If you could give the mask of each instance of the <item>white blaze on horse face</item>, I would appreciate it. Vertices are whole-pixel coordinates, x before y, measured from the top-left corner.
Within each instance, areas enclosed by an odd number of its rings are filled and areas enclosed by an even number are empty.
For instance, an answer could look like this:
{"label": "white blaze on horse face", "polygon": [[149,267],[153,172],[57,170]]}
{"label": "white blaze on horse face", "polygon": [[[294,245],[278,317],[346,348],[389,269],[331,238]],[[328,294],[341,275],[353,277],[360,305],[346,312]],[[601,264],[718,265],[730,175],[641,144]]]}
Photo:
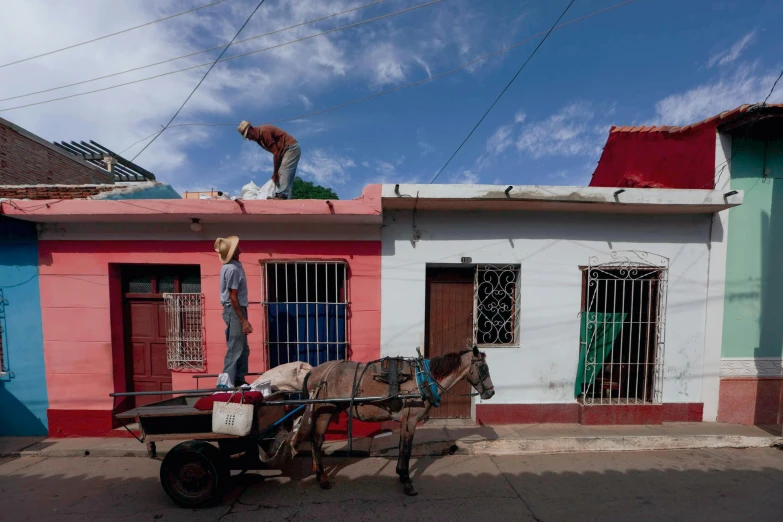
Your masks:
{"label": "white blaze on horse face", "polygon": [[471,362],[471,368],[468,377],[469,382],[480,396],[482,400],[488,400],[495,394],[494,387],[489,372],[488,366],[483,356],[485,354],[481,354],[481,359],[473,359]]}

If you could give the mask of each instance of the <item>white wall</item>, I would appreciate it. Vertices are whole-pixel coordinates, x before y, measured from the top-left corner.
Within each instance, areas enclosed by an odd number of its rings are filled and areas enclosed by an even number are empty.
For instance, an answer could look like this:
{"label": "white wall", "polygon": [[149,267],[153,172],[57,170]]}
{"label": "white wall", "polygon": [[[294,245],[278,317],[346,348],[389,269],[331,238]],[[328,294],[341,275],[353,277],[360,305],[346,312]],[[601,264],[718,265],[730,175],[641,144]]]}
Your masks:
{"label": "white wall", "polygon": [[574,386],[579,348],[579,318],[581,291],[580,265],[588,265],[589,256],[623,250],[644,250],[670,259],[665,343],[663,402],[700,402],[707,290],[708,246],[711,215],[671,216],[620,216],[595,214],[527,212],[508,213],[494,212],[417,212],[416,223],[422,238],[414,243],[411,211],[385,211],[383,230],[381,355],[414,356],[417,345],[424,348],[425,288],[426,263],[459,263],[462,256],[470,256],[474,263],[521,263],[521,343],[520,347],[487,349],[489,365],[497,393],[491,403],[553,403],[574,401]]}
{"label": "white wall", "polygon": [[[703,369],[702,396],[704,404],[703,422],[717,422],[720,381],[721,354],[723,327],[727,248],[727,237],[730,211],[726,210],[713,215],[711,251],[710,255],[708,297]],[[715,182],[715,190],[730,191],[731,169],[731,136],[716,133]]]}

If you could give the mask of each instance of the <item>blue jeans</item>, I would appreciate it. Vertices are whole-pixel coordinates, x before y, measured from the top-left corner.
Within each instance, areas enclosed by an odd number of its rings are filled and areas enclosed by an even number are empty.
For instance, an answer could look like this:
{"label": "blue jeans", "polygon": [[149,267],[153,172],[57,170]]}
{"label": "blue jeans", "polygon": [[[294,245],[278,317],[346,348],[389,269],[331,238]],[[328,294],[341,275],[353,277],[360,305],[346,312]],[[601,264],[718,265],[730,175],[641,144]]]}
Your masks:
{"label": "blue jeans", "polygon": [[285,152],[278,172],[279,178],[276,194],[280,194],[285,195],[287,199],[291,199],[292,188],[298,164],[301,154],[300,145],[297,143],[287,147]]}
{"label": "blue jeans", "polygon": [[[224,361],[224,365],[223,372],[228,374],[231,385],[236,385],[237,381],[243,381],[248,372],[249,346],[247,340],[247,335],[242,332],[242,327],[239,316],[230,304],[224,305],[223,318],[226,325],[226,332],[227,352]],[[241,307],[243,315],[247,318],[247,307]]]}

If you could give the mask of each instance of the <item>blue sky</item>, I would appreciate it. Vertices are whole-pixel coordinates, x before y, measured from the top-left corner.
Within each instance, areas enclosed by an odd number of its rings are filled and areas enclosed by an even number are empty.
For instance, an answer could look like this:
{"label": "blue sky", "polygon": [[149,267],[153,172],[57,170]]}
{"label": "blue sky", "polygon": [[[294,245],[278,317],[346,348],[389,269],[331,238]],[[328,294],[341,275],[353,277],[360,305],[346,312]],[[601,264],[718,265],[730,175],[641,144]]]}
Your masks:
{"label": "blue sky", "polygon": [[[581,185],[588,183],[611,124],[687,124],[744,103],[761,102],[783,67],[783,41],[777,29],[783,20],[783,1],[638,0],[555,31],[439,179],[438,183],[475,183]],[[264,121],[295,117],[438,74],[547,30],[565,7],[568,0],[445,0],[413,11],[218,65],[174,123]],[[429,182],[538,43],[539,38],[449,76],[320,115],[278,124],[299,139],[303,151],[298,176],[335,188],[342,199],[357,197],[366,183]],[[0,115],[50,140],[94,140],[118,152],[165,125],[206,70],[202,68],[89,95],[11,111],[6,108],[138,79],[215,59],[219,50],[118,77],[16,100],[0,102]],[[132,68],[228,42],[258,1],[226,0],[216,6],[95,43],[0,70],[0,99]],[[60,6],[44,0],[6,0],[0,31],[18,44],[0,49],[1,64],[206,4],[207,0],[137,1],[106,4],[106,0],[74,0]],[[233,126],[172,128],[136,160],[179,190],[218,188],[235,194],[250,180],[262,185],[271,173],[272,157],[253,143],[243,141]],[[244,38],[369,3],[374,0],[267,0],[239,38]],[[423,0],[385,0],[365,9],[237,45],[226,56],[281,43],[427,2]],[[569,21],[621,2],[617,0],[578,0],[562,20]],[[770,101],[783,101],[782,84]],[[143,143],[126,151],[129,158],[141,150]]]}

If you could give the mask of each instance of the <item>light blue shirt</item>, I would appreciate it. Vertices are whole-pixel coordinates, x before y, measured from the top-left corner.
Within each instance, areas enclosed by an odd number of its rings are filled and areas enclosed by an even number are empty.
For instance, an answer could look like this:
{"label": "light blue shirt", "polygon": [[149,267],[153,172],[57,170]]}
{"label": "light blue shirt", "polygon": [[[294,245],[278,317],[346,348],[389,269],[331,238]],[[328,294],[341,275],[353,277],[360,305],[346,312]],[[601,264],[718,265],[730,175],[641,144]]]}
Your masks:
{"label": "light blue shirt", "polygon": [[230,290],[237,290],[237,296],[240,307],[248,307],[248,291],[245,273],[241,263],[235,260],[232,260],[222,266],[220,276],[220,293],[221,303],[225,306],[231,304],[230,297]]}

